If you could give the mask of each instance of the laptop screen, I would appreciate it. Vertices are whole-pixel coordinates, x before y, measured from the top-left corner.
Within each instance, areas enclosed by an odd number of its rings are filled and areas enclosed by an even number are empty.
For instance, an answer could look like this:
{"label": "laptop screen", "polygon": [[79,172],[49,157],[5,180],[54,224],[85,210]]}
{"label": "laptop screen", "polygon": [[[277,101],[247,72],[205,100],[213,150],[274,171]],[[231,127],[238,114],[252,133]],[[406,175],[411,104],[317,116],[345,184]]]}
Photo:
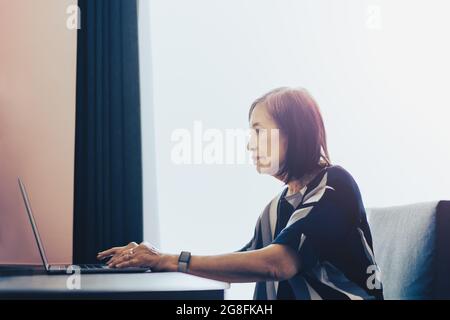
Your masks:
{"label": "laptop screen", "polygon": [[25,205],[26,209],[32,228],[38,247],[40,254],[42,260],[45,268],[48,272],[49,266],[48,261],[45,252],[38,230],[32,211],[31,206],[27,192],[25,186],[20,178],[18,178],[18,181],[19,185]]}

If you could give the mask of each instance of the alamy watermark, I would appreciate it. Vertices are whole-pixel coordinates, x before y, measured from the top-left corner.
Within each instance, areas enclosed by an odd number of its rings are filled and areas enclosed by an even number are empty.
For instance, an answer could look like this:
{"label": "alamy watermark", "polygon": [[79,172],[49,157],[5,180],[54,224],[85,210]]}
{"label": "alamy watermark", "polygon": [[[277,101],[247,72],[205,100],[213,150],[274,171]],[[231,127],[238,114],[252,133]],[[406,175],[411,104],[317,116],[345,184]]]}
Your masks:
{"label": "alamy watermark", "polygon": [[67,17],[66,21],[66,25],[67,29],[72,30],[77,30],[81,28],[81,10],[79,6],[75,5],[69,5],[66,10]]}
{"label": "alamy watermark", "polygon": [[366,11],[366,28],[370,29],[371,30],[381,30],[383,26],[381,5],[368,5]]}
{"label": "alamy watermark", "polygon": [[81,268],[76,265],[72,265],[67,268],[66,272],[69,276],[66,281],[66,288],[69,290],[81,290]]}
{"label": "alamy watermark", "polygon": [[176,165],[244,165],[257,162],[261,166],[266,167],[271,170],[276,170],[279,166],[279,158],[280,134],[278,129],[245,129],[241,128],[227,129],[210,128],[206,129],[201,121],[194,121],[192,130],[184,128],[179,128],[172,131],[171,138],[172,145],[171,152],[171,162]]}
{"label": "alamy watermark", "polygon": [[366,273],[370,276],[367,278],[366,285],[369,290],[379,289],[378,290],[382,288],[381,275],[381,273],[377,265],[371,265],[367,268]]}

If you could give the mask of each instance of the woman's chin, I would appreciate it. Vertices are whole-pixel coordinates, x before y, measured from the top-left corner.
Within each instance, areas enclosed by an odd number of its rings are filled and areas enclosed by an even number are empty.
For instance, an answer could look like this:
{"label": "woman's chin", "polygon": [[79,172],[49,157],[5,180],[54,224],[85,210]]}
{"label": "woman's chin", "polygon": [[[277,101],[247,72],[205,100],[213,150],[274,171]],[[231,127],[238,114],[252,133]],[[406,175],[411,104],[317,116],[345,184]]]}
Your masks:
{"label": "woman's chin", "polygon": [[268,165],[257,164],[256,167],[257,172],[260,174],[261,174],[273,175],[278,172],[278,168],[273,168],[270,164]]}

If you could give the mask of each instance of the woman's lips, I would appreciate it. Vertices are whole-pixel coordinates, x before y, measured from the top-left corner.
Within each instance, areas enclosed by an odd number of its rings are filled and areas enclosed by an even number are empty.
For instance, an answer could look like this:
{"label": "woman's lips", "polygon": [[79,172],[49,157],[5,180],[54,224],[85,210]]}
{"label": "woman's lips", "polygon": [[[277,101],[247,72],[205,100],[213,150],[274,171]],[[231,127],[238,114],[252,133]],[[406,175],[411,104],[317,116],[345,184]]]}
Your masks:
{"label": "woman's lips", "polygon": [[260,163],[262,163],[260,162],[266,158],[260,157],[252,157],[252,159],[255,164]]}

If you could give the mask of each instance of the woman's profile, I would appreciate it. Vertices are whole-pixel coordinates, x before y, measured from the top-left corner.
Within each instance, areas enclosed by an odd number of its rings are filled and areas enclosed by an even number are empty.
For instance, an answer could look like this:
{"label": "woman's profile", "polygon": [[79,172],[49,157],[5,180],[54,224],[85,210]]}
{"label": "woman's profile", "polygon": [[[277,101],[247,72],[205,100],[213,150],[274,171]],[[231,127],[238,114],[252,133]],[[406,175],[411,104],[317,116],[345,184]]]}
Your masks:
{"label": "woman's profile", "polygon": [[328,152],[324,123],[317,103],[304,88],[278,88],[257,99],[250,107],[249,124],[252,132],[248,146],[258,172],[268,174],[285,183],[283,190],[269,202],[257,220],[253,237],[242,249],[228,254],[204,256],[191,255],[188,251],[177,255],[163,253],[147,243],[131,243],[126,246],[113,248],[99,253],[99,260],[111,256],[108,265],[116,268],[146,266],[155,271],[180,271],[203,277],[232,283],[243,282],[256,282],[254,299],[383,299],[382,287],[378,277],[378,270],[373,253],[371,234],[359,188],[350,173],[340,166],[331,164]]}

